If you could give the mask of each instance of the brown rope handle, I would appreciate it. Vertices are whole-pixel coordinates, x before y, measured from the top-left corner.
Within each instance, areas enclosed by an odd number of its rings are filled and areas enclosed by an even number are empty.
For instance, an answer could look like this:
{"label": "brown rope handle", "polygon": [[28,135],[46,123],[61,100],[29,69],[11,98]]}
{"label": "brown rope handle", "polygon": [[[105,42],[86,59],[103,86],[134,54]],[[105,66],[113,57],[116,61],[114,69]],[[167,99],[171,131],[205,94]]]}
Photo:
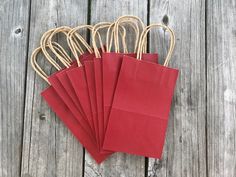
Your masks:
{"label": "brown rope handle", "polygon": [[[77,31],[81,29],[86,28],[92,31],[93,27],[92,25],[81,25],[72,29],[68,34],[67,41],[70,46],[71,46],[71,50],[73,54],[77,61],[79,67],[80,66],[82,65],[79,59],[79,57],[78,52],[80,55],[84,54],[84,52],[82,48],[80,46],[79,42],[83,44],[83,45],[91,55],[93,52],[93,50],[87,42]],[[79,41],[76,40],[78,39]]]}
{"label": "brown rope handle", "polygon": [[[54,53],[53,54],[57,56],[57,57],[61,55],[57,54],[59,53],[63,56],[59,58],[59,60],[64,66],[69,67],[71,62],[71,61],[69,56],[63,48],[62,46],[61,46],[56,42],[49,40],[50,35],[56,30],[58,29],[56,28],[54,29],[52,29],[44,33],[40,41],[40,45],[44,54],[46,58],[55,68],[60,69],[61,69],[60,65],[53,59],[47,51],[46,48],[46,46],[49,46],[50,50]],[[56,46],[57,48],[54,47]]]}
{"label": "brown rope handle", "polygon": [[141,60],[142,55],[143,51],[142,50],[142,46],[144,45],[145,41],[145,39],[148,33],[151,29],[152,28],[156,27],[159,28],[163,28],[170,33],[170,45],[169,50],[166,57],[164,64],[164,66],[168,66],[169,62],[173,52],[175,45],[175,35],[172,29],[167,26],[163,24],[152,24],[148,26],[147,26],[142,33],[140,37],[140,41],[137,54],[137,59],[140,59]]}
{"label": "brown rope handle", "polygon": [[134,53],[136,52],[139,40],[139,33],[140,35],[138,24],[134,23],[134,21],[138,21],[140,24],[142,28],[142,30],[143,30],[145,26],[141,19],[139,17],[130,15],[124,15],[126,16],[122,16],[117,19],[115,23],[115,37],[114,35],[116,50],[115,48],[115,52],[119,52],[120,51],[119,48],[118,31],[118,27],[120,24],[121,23],[132,24],[132,23],[136,25],[135,31],[136,35],[135,45],[134,49]]}
{"label": "brown rope handle", "polygon": [[[124,22],[121,22],[122,24],[131,26],[131,27],[134,31],[136,37],[135,40],[134,52],[135,52],[138,45],[139,35],[139,29],[137,23],[135,23],[135,22],[131,20],[128,20]],[[118,44],[118,45],[115,45],[115,49],[118,53],[120,51],[119,47],[119,41],[117,40],[117,43],[114,44]],[[116,39],[118,39],[116,35],[114,38]],[[114,32],[115,34],[115,29]]]}
{"label": "brown rope handle", "polygon": [[60,66],[57,62],[56,63],[47,51],[46,49],[47,43],[46,45],[49,36],[52,32],[52,31],[56,29],[51,29],[49,30],[43,34],[40,40],[40,43],[41,49],[47,60],[52,63],[52,64],[55,68],[59,70],[60,69],[62,68]]}
{"label": "brown rope handle", "polygon": [[[139,33],[138,25],[132,21],[128,22],[128,23],[135,32],[136,37],[134,51],[132,52],[136,53],[137,51],[139,40],[138,31]],[[147,40],[145,37],[145,45],[143,45],[143,52],[144,50],[146,54],[147,50]],[[135,24],[132,24],[133,23]]]}
{"label": "brown rope handle", "polygon": [[[111,52],[112,45],[114,36],[114,27],[115,23],[112,23],[109,27],[107,31],[106,39],[106,43],[107,51],[105,52]],[[119,33],[122,39],[123,50],[125,50],[122,52],[127,53],[128,53],[127,45],[125,40],[126,36],[126,29],[122,26],[120,26],[121,30],[119,30]]]}
{"label": "brown rope handle", "polygon": [[[51,38],[49,38],[49,47],[52,48],[53,51],[55,52],[57,51],[55,49],[53,50],[51,43],[52,36],[56,34],[57,33],[63,33],[67,38],[67,43],[72,53],[76,59],[79,67],[80,66],[81,66],[78,55],[77,56],[77,51],[82,55],[84,52],[78,41],[77,42],[76,37],[86,48],[90,53],[94,53],[93,52],[92,48],[88,45],[85,39],[78,33],[76,31],[82,28],[86,28],[90,29],[93,27],[90,25],[82,25],[71,29],[71,28],[66,26],[58,28],[50,35]],[[61,58],[57,53],[56,53],[58,58],[59,56],[62,62],[64,57],[65,61],[63,64],[67,67],[69,67],[71,64],[72,60],[70,57],[62,47],[60,47],[62,50],[64,54]]]}
{"label": "brown rope handle", "polygon": [[32,53],[31,58],[30,62],[31,60],[31,65],[35,72],[44,80],[49,84],[50,84],[48,80],[48,78],[47,74],[43,71],[42,70],[39,66],[36,61],[36,57],[38,54],[42,49],[43,48],[40,47],[36,48]]}
{"label": "brown rope handle", "polygon": [[[112,45],[114,36],[115,36],[115,32],[114,29],[115,23],[112,23],[108,29],[107,34],[107,38],[106,36],[107,42],[106,41],[107,47],[107,52],[111,52]],[[123,53],[129,53],[128,50],[126,42],[126,30],[124,26],[123,25],[119,25],[119,28],[122,28],[120,29],[119,30],[119,35],[121,36],[123,48]],[[130,24],[133,29],[134,29],[135,33],[137,32],[135,31],[137,31],[135,27],[132,23]],[[117,48],[117,47],[115,42],[114,41],[115,49]],[[110,42],[109,39],[109,35],[111,35],[110,39]],[[111,34],[110,33],[111,30]]]}
{"label": "brown rope handle", "polygon": [[100,42],[100,45],[102,52],[106,52],[105,51],[103,44],[101,42],[101,36],[99,37],[99,32],[98,32],[100,29],[109,28],[111,24],[110,22],[99,22],[101,23],[96,23],[98,24],[94,25],[92,32],[92,45],[94,49],[95,56],[98,58],[102,57],[101,56],[96,43],[96,35],[98,35]]}
{"label": "brown rope handle", "polygon": [[[70,46],[72,53],[73,54],[75,58],[77,58],[76,55],[77,57],[77,52],[81,53],[80,54],[81,56],[84,52],[78,41],[75,39],[75,36],[79,35],[80,37],[80,35],[76,33],[74,36],[73,34],[70,38],[70,34],[73,29],[68,33],[67,41],[69,46]],[[70,40],[71,37],[71,42]],[[74,50],[76,51],[73,51]]]}
{"label": "brown rope handle", "polygon": [[110,52],[112,47],[113,39],[113,35],[114,37],[113,32],[113,30],[112,29],[114,25],[114,23],[110,23],[112,24],[108,27],[106,37],[106,42],[107,52]]}
{"label": "brown rope handle", "polygon": [[[53,31],[49,36],[47,41],[49,46],[49,47],[52,51],[63,64],[63,65],[67,67],[67,68],[70,67],[71,64],[69,64],[73,61],[68,54],[66,56],[68,57],[65,58],[60,55],[53,47],[52,43],[52,39],[56,34],[61,33],[65,35],[67,38],[68,34],[68,33],[71,29],[71,28],[67,26],[64,26],[57,28],[54,30]],[[63,50],[63,53],[67,53],[64,49],[63,47],[59,47]],[[71,51],[70,45],[67,44],[69,47]]]}
{"label": "brown rope handle", "polygon": [[[72,45],[77,43],[75,41],[77,41],[78,44],[78,41],[76,40],[75,40],[76,38],[80,41],[79,42],[81,42],[88,51],[89,53],[93,53],[93,50],[92,49],[85,39],[78,33],[76,32],[81,29],[86,28],[92,31],[93,27],[92,25],[82,25],[78,26],[74,28],[69,32],[69,37],[68,35],[69,42],[72,42]],[[81,54],[85,53],[84,52],[83,49]],[[73,34],[75,38],[73,39]]]}
{"label": "brown rope handle", "polygon": [[[31,59],[31,64],[33,68],[40,77],[44,80],[50,85],[49,80],[48,82],[48,77],[49,77],[38,64],[36,60],[37,56],[40,51],[42,51],[42,49],[43,48],[39,47],[37,48],[32,52]],[[45,57],[52,65],[53,66],[58,70],[61,70],[57,68],[53,65],[52,61],[47,59],[45,55],[44,55]],[[61,50],[56,46],[53,47],[57,50]],[[46,47],[45,45],[45,48],[49,48],[48,44]],[[44,54],[43,51],[42,53]]]}
{"label": "brown rope handle", "polygon": [[[41,48],[43,53],[48,61],[58,70],[62,69],[60,65],[51,57],[46,48],[50,48],[48,44],[46,44],[48,40],[48,38],[53,31],[54,30],[56,29],[52,29],[50,30],[43,34],[43,35],[40,41]],[[65,51],[58,43],[54,42],[52,42],[51,45],[52,45],[51,48],[53,48],[65,58],[68,58],[69,57],[67,53]],[[63,64],[61,61],[60,62]]]}
{"label": "brown rope handle", "polygon": [[65,51],[62,46],[58,43],[53,41],[51,44],[51,46],[57,46],[57,48],[54,48],[58,53],[62,55],[63,58],[64,56],[65,60],[66,58],[68,62],[72,62],[69,60],[70,57]]}
{"label": "brown rope handle", "polygon": [[[43,48],[39,47],[37,48],[32,52],[31,59],[31,63],[32,67],[38,75],[50,85],[51,85],[49,81],[48,82],[48,77],[49,77],[42,69],[38,64],[36,59],[38,54],[39,54],[39,52],[43,50],[41,49]],[[48,45],[47,47],[49,47]]]}
{"label": "brown rope handle", "polygon": [[[96,58],[97,57],[101,57],[97,46],[96,43],[96,35],[98,35],[99,40],[102,51],[103,52],[105,52],[105,50],[102,43],[101,37],[98,31],[101,29],[108,28],[107,31],[106,40],[106,44],[107,52],[110,52],[111,50],[113,38],[113,34],[114,30],[112,30],[111,35],[111,37],[109,37],[110,32],[112,28],[114,25],[114,23],[106,22],[103,22],[96,24],[93,29],[92,36],[92,42]],[[128,52],[126,42],[125,44],[126,31],[124,27],[122,26],[119,27],[124,31],[122,32],[119,28],[119,34],[121,35],[122,39],[122,43],[124,47],[124,52],[126,53]]]}

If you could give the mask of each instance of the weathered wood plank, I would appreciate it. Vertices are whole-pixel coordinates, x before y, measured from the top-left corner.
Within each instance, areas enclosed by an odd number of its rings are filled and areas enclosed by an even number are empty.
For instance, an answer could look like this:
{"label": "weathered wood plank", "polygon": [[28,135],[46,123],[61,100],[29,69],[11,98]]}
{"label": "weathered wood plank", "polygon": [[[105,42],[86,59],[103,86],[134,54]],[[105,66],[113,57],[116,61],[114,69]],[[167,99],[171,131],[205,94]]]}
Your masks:
{"label": "weathered wood plank", "polygon": [[[85,176],[88,177],[102,176],[107,177],[116,177],[120,176],[131,177],[143,177],[145,173],[145,159],[142,157],[134,156],[126,154],[118,153],[113,155],[106,161],[101,164],[102,165],[97,165],[90,157],[86,152],[85,161]],[[137,0],[119,0],[113,1],[99,0],[101,1],[91,0],[91,23],[94,24],[101,21],[113,21],[122,15],[138,15],[146,24],[147,14],[147,1]],[[128,43],[131,45],[134,43]]]}
{"label": "weathered wood plank", "polygon": [[[175,67],[180,69],[180,74],[178,80],[174,98],[173,99],[172,110],[170,116],[167,137],[164,150],[163,158],[160,160],[149,159],[148,176],[173,177],[185,177],[189,176],[194,177],[206,177],[206,138],[205,127],[206,105],[205,98],[206,94],[205,63],[205,1],[182,1],[150,0],[150,23],[158,22],[162,21],[174,29],[176,36],[176,46],[174,54],[170,63],[170,67]],[[150,45],[152,50],[158,48],[158,52],[160,53],[160,63],[162,63],[166,53],[169,38],[167,36],[162,30],[155,30],[151,34]]]}
{"label": "weathered wood plank", "polygon": [[0,58],[1,62],[0,69],[0,84],[1,88],[0,97],[0,164],[0,177],[16,177],[20,175],[21,154],[22,140],[23,117],[24,107],[24,103],[25,77],[26,67],[25,65],[27,53],[28,27],[29,6],[30,2],[29,0],[24,0],[20,1],[16,0],[10,1],[6,0],[2,0],[0,7]]}
{"label": "weathered wood plank", "polygon": [[207,67],[207,125],[208,157],[208,168],[209,176],[220,177],[232,177],[236,176],[236,98],[236,62],[235,58],[236,54],[236,1],[218,1],[208,0],[207,13]]}
{"label": "weathered wood plank", "polygon": [[[30,176],[35,177],[46,176],[50,177],[54,176],[63,177],[73,176],[75,177],[82,176],[83,170],[83,149],[81,145],[66,128],[49,108],[44,100],[41,99],[40,92],[48,86],[43,80],[36,75],[31,66],[29,60],[28,62],[27,85],[24,130],[24,140],[22,166],[22,177],[28,177]],[[60,26],[64,25],[75,26],[79,24],[87,24],[87,10],[88,2],[81,0],[73,0],[67,1],[59,0],[53,0],[49,1],[45,0],[36,1],[36,0],[32,2],[31,9],[29,53],[27,58],[29,59],[34,48],[38,47],[40,38],[45,31],[56,26]],[[52,68],[45,62],[43,66],[48,72]]]}

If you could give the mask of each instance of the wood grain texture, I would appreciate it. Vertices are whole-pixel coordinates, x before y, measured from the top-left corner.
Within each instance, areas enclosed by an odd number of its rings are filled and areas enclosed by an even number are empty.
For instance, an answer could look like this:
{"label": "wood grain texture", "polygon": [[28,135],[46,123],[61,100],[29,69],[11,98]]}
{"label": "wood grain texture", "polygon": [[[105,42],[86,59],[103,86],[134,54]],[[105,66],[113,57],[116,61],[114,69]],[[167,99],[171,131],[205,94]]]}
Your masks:
{"label": "wood grain texture", "polygon": [[[232,0],[225,1],[201,0],[196,1],[172,0],[150,0],[146,1],[136,0],[90,0],[86,1],[80,0],[11,0],[1,0],[0,11],[0,83],[1,87],[0,102],[0,177],[76,177],[80,176],[91,177],[145,177],[145,159],[141,157],[119,153],[115,154],[99,166],[83,150],[81,145],[53,113],[41,97],[40,92],[48,86],[33,70],[29,61],[32,52],[39,44],[40,38],[45,31],[56,26],[85,24],[90,20],[92,24],[102,21],[112,21],[121,15],[137,15],[147,24],[147,19],[152,23],[162,21],[174,29],[176,36],[176,48],[169,66],[181,69],[172,106],[163,157],[162,160],[148,159],[148,168],[146,173],[148,177],[236,177],[236,171],[236,59],[236,2]],[[169,36],[162,29],[153,31],[150,36],[150,48],[152,52],[157,49],[162,63],[167,50]],[[48,63],[41,60],[40,64],[49,73],[54,70]],[[91,4],[91,12],[87,12],[89,4]]]}
{"label": "wood grain texture", "polygon": [[24,0],[20,1],[16,0],[11,1],[5,0],[0,1],[0,59],[1,63],[0,68],[0,84],[1,88],[0,95],[0,177],[15,177],[20,175],[21,153],[22,136],[24,104],[25,78],[26,66],[27,50],[28,28],[29,4],[29,0]]}
{"label": "wood grain texture", "polygon": [[[27,84],[26,95],[25,116],[24,127],[23,151],[22,166],[22,170],[21,177],[51,177],[55,176],[60,177],[77,177],[83,175],[83,149],[80,143],[78,142],[64,125],[55,115],[50,109],[40,95],[40,92],[48,86],[43,80],[36,75],[31,66],[29,60],[28,63]],[[87,7],[88,3],[85,1],[72,0],[68,1],[59,0],[50,0],[52,1],[42,0],[39,1],[33,0],[31,6],[30,29],[29,48],[28,59],[29,59],[34,48],[38,47],[40,38],[44,32],[53,27],[65,25],[74,26],[87,23]],[[43,68],[48,72],[52,70],[51,66],[45,62],[41,62]]]}
{"label": "wood grain texture", "polygon": [[[98,176],[105,177],[116,177],[120,176],[125,177],[144,177],[145,171],[145,158],[121,153],[116,153],[110,157],[104,162],[100,165],[97,165],[86,153],[85,160],[85,177],[94,177]],[[147,14],[147,1],[137,0],[118,0],[114,1],[100,0],[101,1],[91,0],[91,23],[94,24],[101,21],[112,21],[116,20],[119,16],[124,15],[134,15],[139,16],[146,24]],[[128,40],[128,45],[133,45],[132,41]],[[131,32],[128,34],[133,36]]]}
{"label": "wood grain texture", "polygon": [[209,176],[220,177],[236,177],[236,97],[236,21],[236,2],[231,0],[222,2],[218,0],[217,1],[209,0],[207,4],[207,54],[207,98],[207,119],[208,161],[208,168]]}
{"label": "wood grain texture", "polygon": [[[176,1],[160,0],[150,0],[150,23],[157,23],[162,22],[170,26],[175,31],[176,39],[176,47],[170,63],[170,67],[178,68],[180,71],[170,113],[167,137],[164,149],[163,157],[161,160],[149,159],[148,176],[153,177],[206,177],[206,134],[205,130],[206,120],[206,99],[205,58],[205,1],[202,0],[198,1],[186,1],[180,0]],[[160,55],[160,63],[163,63],[169,43],[169,35],[161,29],[159,30],[153,30],[150,36],[150,43],[151,51],[157,50]]]}

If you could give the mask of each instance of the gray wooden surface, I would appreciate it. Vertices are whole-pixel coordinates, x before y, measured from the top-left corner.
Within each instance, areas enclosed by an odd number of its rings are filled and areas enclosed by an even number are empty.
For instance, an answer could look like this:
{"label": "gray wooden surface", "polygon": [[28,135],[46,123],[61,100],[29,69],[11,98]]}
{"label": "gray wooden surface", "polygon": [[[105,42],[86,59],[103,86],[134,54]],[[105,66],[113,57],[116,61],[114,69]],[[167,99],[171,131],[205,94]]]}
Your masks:
{"label": "gray wooden surface", "polygon": [[[234,0],[217,1],[209,0],[191,0],[187,1],[181,0],[150,0],[146,1],[138,0],[51,0],[0,0],[0,81],[1,85],[0,104],[0,177],[76,177],[80,176],[93,177],[180,177],[236,177],[236,4]],[[173,28],[176,34],[176,49],[170,65],[181,69],[172,106],[163,157],[161,160],[151,159],[119,153],[114,155],[101,165],[97,165],[84,150],[80,144],[58,119],[41,98],[40,93],[47,85],[35,74],[30,65],[29,58],[33,49],[39,45],[40,36],[47,30],[56,26],[68,25],[74,27],[81,24],[89,23],[93,24],[100,21],[110,21],[115,19],[119,16],[128,14],[137,15],[146,23],[163,22]],[[158,51],[162,63],[168,46],[168,35],[163,30],[154,30],[150,36],[149,45],[151,51]],[[49,73],[52,69],[47,63],[42,63]]]}

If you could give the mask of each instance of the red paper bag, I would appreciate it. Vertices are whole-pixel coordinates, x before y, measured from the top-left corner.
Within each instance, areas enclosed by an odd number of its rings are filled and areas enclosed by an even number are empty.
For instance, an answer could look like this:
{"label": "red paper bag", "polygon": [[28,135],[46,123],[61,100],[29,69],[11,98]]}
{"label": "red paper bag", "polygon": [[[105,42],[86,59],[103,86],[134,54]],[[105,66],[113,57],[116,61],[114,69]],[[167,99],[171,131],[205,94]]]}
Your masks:
{"label": "red paper bag", "polygon": [[59,96],[58,96],[53,88],[54,87],[49,87],[41,93],[45,100],[51,108],[65,125],[80,142],[94,159],[98,164],[105,160],[108,156],[107,154],[101,154],[97,148],[96,142],[95,139],[88,135],[85,129],[82,127],[77,119],[63,102]]}
{"label": "red paper bag", "polygon": [[[76,95],[80,102],[83,110],[88,119],[89,119],[90,125],[95,133],[95,136],[98,147],[99,147],[99,135],[97,123],[96,119],[96,115],[93,114],[92,110],[94,111],[94,107],[92,108],[91,100],[90,99],[89,90],[90,86],[88,86],[85,70],[85,68],[84,66],[80,66],[67,71],[66,73],[71,84],[74,90]],[[92,54],[87,56],[84,63],[85,63],[93,59],[94,57],[94,55]],[[94,102],[96,101],[92,102],[92,103],[96,103]]]}
{"label": "red paper bag", "polygon": [[[108,110],[110,111],[110,109],[109,109],[104,110],[105,99],[109,99],[110,106],[111,106],[115,89],[116,84],[118,77],[119,72],[121,63],[122,63],[122,56],[125,54],[117,53],[106,53],[102,56],[107,55],[108,57],[115,56],[112,58],[104,58],[105,60],[107,59],[107,63],[106,61],[104,66],[103,58],[99,58],[94,58],[94,67],[95,85],[96,101],[97,105],[98,121],[100,136],[100,140],[102,144],[104,139],[105,133],[105,129],[107,125],[108,115]],[[152,61],[153,62],[157,62],[157,54],[146,54],[142,56],[144,56],[144,60]],[[112,95],[108,98],[107,94],[111,93]],[[137,56],[134,54],[126,54],[132,56]],[[114,62],[109,63],[112,59]],[[111,88],[114,90],[109,90],[107,89]],[[111,68],[112,72],[109,72]],[[109,80],[106,80],[108,76]],[[103,73],[104,69],[105,71],[103,75]],[[106,108],[111,108],[107,106]],[[106,67],[106,69],[104,68],[102,67]]]}
{"label": "red paper bag", "polygon": [[[108,117],[105,117],[104,106],[104,98],[103,94],[106,94],[106,92],[103,87],[109,86],[107,87],[115,86],[115,83],[113,86],[112,83],[104,83],[103,80],[103,66],[102,64],[103,58],[94,58],[93,67],[94,65],[94,73],[95,79],[94,77],[95,83],[95,87],[96,99],[97,107],[98,123],[100,138],[101,144],[102,144],[104,139],[105,133],[105,129],[107,125],[107,121]],[[153,54],[152,55],[146,55],[149,60],[157,61],[157,55]],[[117,67],[116,70],[118,72],[113,73],[109,73],[110,78],[112,76],[117,76],[116,80],[118,77],[119,67]],[[122,57],[121,57],[120,58],[120,60],[118,59],[120,62],[121,64],[122,60]],[[106,65],[106,67],[110,67],[111,66]],[[134,54],[130,54],[132,57],[132,55],[135,56]],[[121,54],[119,55],[122,56],[124,54]],[[112,60],[112,58],[108,58],[111,60]],[[105,150],[101,150],[102,152]],[[113,54],[116,55],[116,53]],[[109,74],[108,73],[104,73],[107,74]],[[118,73],[117,74],[117,75],[114,74]],[[109,102],[112,103],[112,102],[113,101]]]}
{"label": "red paper bag", "polygon": [[103,91],[102,86],[103,88],[102,81],[102,58],[94,58],[94,64],[93,62],[94,68],[94,72],[95,90],[96,97],[97,115],[99,131],[99,135],[100,145],[102,146],[103,141],[104,137],[104,120],[103,103]]}
{"label": "red paper bag", "polygon": [[[93,132],[86,118],[80,110],[78,106],[76,106],[76,105],[70,97],[68,93],[67,93],[65,89],[59,80],[57,76],[58,73],[55,73],[48,77],[49,82],[56,92],[67,106],[80,123],[81,125],[86,131],[90,136],[94,136],[93,133]],[[58,104],[60,104],[59,102]]]}
{"label": "red paper bag", "polygon": [[[140,38],[139,33],[139,29],[140,31],[138,24],[140,24],[143,31],[144,25],[142,21],[142,20],[135,16],[122,16],[118,18],[114,24],[113,34],[114,36],[114,44],[115,52],[111,52],[111,42],[110,45],[107,42],[107,52],[103,53],[102,58],[103,58],[102,71],[103,77],[102,75],[103,84],[102,82],[103,88],[103,100],[104,108],[103,106],[104,116],[104,133],[106,130],[107,124],[110,111],[114,95],[114,93],[122,61],[123,55],[126,55],[135,57],[139,39]],[[121,24],[124,24],[130,26],[133,30],[135,35],[134,46],[134,53],[128,53],[127,45],[126,44],[125,39],[125,35],[121,35],[121,36],[123,47],[124,52],[122,53],[120,52],[119,45],[119,38],[118,34],[119,32],[119,28]],[[147,54],[149,55],[145,55],[144,60],[147,59],[151,61],[157,62],[157,56],[152,54]],[[125,32],[125,28],[122,26],[124,30]],[[108,29],[108,33],[109,35],[109,31]]]}
{"label": "red paper bag", "polygon": [[[77,37],[79,36],[75,32],[82,28],[87,28],[91,30],[94,29],[89,25],[82,25],[84,26],[79,26],[75,28],[69,32],[69,39],[68,44],[70,44],[72,53],[75,57],[76,58],[80,58],[79,61],[79,66],[66,71],[66,74],[60,75],[60,80],[67,90],[69,94],[80,102],[82,109],[87,118],[92,129],[96,138],[96,140],[98,147],[100,147],[99,140],[99,135],[97,123],[95,118],[96,118],[92,113],[89,94],[88,89],[86,77],[84,67],[84,61],[89,61],[93,59],[94,57],[93,51],[91,47],[88,44],[82,37],[83,36]],[[80,40],[81,44],[86,47],[88,53],[84,53],[82,54],[80,50],[76,50],[75,44],[76,42],[74,38],[73,40],[73,36]],[[82,56],[78,57],[77,52]],[[77,40],[77,44],[78,46],[78,42]],[[79,48],[81,47],[77,47],[77,49]]]}
{"label": "red paper bag", "polygon": [[[111,23],[109,22],[103,22],[95,25],[93,29],[92,36],[92,40],[94,49],[95,57],[92,61],[86,61],[84,62],[85,68],[86,78],[88,86],[90,101],[93,115],[95,123],[95,126],[97,126],[98,135],[100,148],[101,149],[104,137],[104,123],[103,118],[104,120],[103,109],[103,97],[102,92],[103,94],[102,83],[102,64],[100,54],[100,52],[96,46],[95,37],[100,35],[98,31],[98,30],[110,27]],[[101,50],[104,52],[105,50],[101,40],[100,41]],[[111,153],[109,152],[102,152],[105,153]]]}
{"label": "red paper bag", "polygon": [[[72,61],[72,60],[63,48],[64,47],[60,47],[61,51],[57,51],[52,45],[52,38],[55,34],[59,33],[63,33],[67,38],[67,43],[73,55],[79,59],[76,49],[80,48],[80,54],[81,54],[80,58],[84,58],[83,57],[82,53],[84,53],[83,50],[78,42],[82,42],[87,48],[88,46],[88,51],[92,52],[92,50],[87,44],[86,46],[86,42],[78,33],[74,33],[78,30],[82,28],[88,28],[92,26],[86,25],[84,26],[79,26],[73,29],[66,27],[61,27],[56,29],[49,35],[48,39],[43,42],[48,41],[49,45],[49,47],[52,51],[58,58],[67,68],[60,72],[49,77],[49,81],[54,88],[57,93],[62,99],[75,116],[77,117],[80,122],[84,127],[88,133],[92,133],[90,134],[95,137],[95,133],[93,130],[93,128],[90,123],[91,122],[89,118],[87,118],[83,111],[80,103],[76,96],[76,95],[71,84],[70,83],[69,79],[67,78],[66,71],[68,71],[77,66],[77,64],[75,61],[72,66],[69,62]],[[81,64],[79,60],[78,62],[78,66],[82,65]],[[59,44],[56,46],[60,46]],[[79,39],[79,41],[76,40]],[[74,36],[72,35],[75,34]]]}
{"label": "red paper bag", "polygon": [[[69,68],[64,70],[56,75],[60,82],[64,88],[65,90],[68,94],[70,98],[76,106],[83,116],[84,117],[85,117],[92,131],[94,137],[96,137],[94,128],[93,123],[91,116],[92,115],[87,115],[84,110],[82,105],[83,101],[84,100],[79,100],[75,91],[73,87],[67,74],[67,72],[71,71],[72,70],[78,67],[72,66]],[[80,77],[79,79],[81,79]]]}
{"label": "red paper bag", "polygon": [[[171,35],[171,42],[170,49],[165,62],[164,66],[136,59],[128,56],[124,56],[118,80],[112,107],[104,142],[103,147],[105,149],[156,158],[161,158],[162,150],[163,148],[171,103],[178,74],[178,70],[166,67],[174,47],[174,34],[172,30],[163,25],[156,24],[147,27],[142,34],[142,37],[147,34],[151,27],[156,26],[165,28]],[[138,53],[138,58],[141,58],[141,52]],[[144,44],[142,40],[140,44]]]}
{"label": "red paper bag", "polygon": [[[102,79],[103,79],[103,91],[104,111],[104,130],[106,130],[107,125],[110,112],[117,82],[124,54],[125,55],[135,57],[136,57],[136,54],[130,54],[116,53],[113,52],[109,53],[103,53],[102,57],[103,59],[102,73],[103,75]],[[152,62],[157,63],[158,61],[158,54],[143,54],[143,60]]]}
{"label": "red paper bag", "polygon": [[[97,115],[99,134],[101,145],[103,144],[105,130],[107,123],[105,119],[104,110],[104,102],[103,98],[104,91],[103,86],[103,62],[102,64],[103,59],[98,51],[96,41],[96,35],[99,29],[107,28],[108,26],[107,35],[106,45],[109,51],[111,47],[109,43],[110,40],[111,44],[112,42],[113,41],[108,39],[109,35],[110,29],[115,26],[116,30],[119,31],[119,26],[116,22],[112,24],[104,22],[106,23],[100,23],[94,26],[94,28],[92,38],[92,42],[94,49],[94,50],[96,57],[93,62],[94,71],[89,71],[91,72],[89,73],[94,72],[94,79],[95,85],[94,83],[95,88]],[[128,52],[127,51],[126,45],[124,40],[125,36],[125,29],[122,25],[120,29],[124,29],[123,33],[119,33],[122,37],[122,42],[124,50],[124,52]],[[101,149],[101,153],[105,150]],[[102,46],[100,42],[101,48]],[[103,52],[106,50],[102,50]],[[112,39],[112,35],[111,38]]]}
{"label": "red paper bag", "polygon": [[100,140],[101,136],[100,137],[101,133],[99,133],[98,115],[97,110],[97,103],[96,98],[95,83],[94,66],[94,62],[92,61],[85,61],[84,64],[85,68],[85,72],[87,84],[88,89],[89,97],[91,108],[92,114],[94,125],[95,128],[98,141],[99,147],[101,146]]}
{"label": "red paper bag", "polygon": [[[112,44],[112,35],[110,40],[108,39],[109,37],[110,30],[114,27],[115,23],[111,23],[103,22],[94,26],[92,38],[92,42],[94,50],[96,56],[93,61],[93,67],[94,71],[90,71],[90,73],[94,72],[94,79],[95,85],[94,83],[95,88],[96,102],[96,106],[99,133],[100,143],[102,147],[102,145],[104,140],[105,132],[104,110],[103,90],[103,77],[102,70],[103,72],[102,65],[103,67],[102,60],[103,60],[100,53],[104,53],[105,49],[100,40],[101,51],[103,52],[99,52],[96,42],[96,35],[100,33],[97,32],[101,29],[108,28],[106,32],[107,32],[106,44],[107,48],[112,46],[108,43],[111,42]],[[123,34],[122,32],[118,33],[121,34],[123,39],[122,42],[124,46],[125,47],[127,46],[126,45],[124,39],[126,32],[125,34],[125,29],[122,25],[121,28],[123,30]],[[105,150],[101,149],[100,153],[101,152],[108,153],[110,153]],[[124,50],[126,53],[127,49],[125,48]]]}
{"label": "red paper bag", "polygon": [[[67,38],[68,45],[69,45],[72,52],[75,58],[79,59],[78,62],[78,67],[73,68],[69,69],[63,73],[59,73],[58,77],[60,81],[63,85],[66,90],[73,100],[77,100],[80,104],[83,111],[92,130],[97,143],[98,145],[98,136],[96,133],[96,131],[91,113],[91,108],[89,100],[87,101],[88,90],[84,87],[87,87],[87,83],[85,79],[85,75],[83,74],[84,70],[83,64],[85,60],[91,60],[94,56],[92,48],[89,45],[84,38],[80,35],[79,35],[78,31],[84,28],[91,30],[94,28],[90,25],[81,25],[79,26],[74,28],[68,33]],[[85,47],[88,52],[85,53],[80,45],[82,44]],[[83,89],[74,88],[73,85],[75,81],[75,86],[77,83],[77,87],[82,88],[83,86]],[[71,75],[67,74],[72,70],[73,70]],[[80,56],[77,56],[79,52]]]}
{"label": "red paper bag", "polygon": [[[95,159],[97,163],[100,163],[108,157],[104,154],[100,154],[97,148],[93,137],[89,136],[85,130],[80,124],[73,114],[72,113],[64,103],[62,99],[57,95],[54,89],[50,86],[41,93],[41,94],[52,109],[69,129],[73,134],[81,143],[88,151],[94,159]],[[47,79],[48,76],[46,75],[36,62],[36,56],[42,48],[38,48],[32,53],[31,62],[31,63],[34,69],[43,79],[49,83]]]}

